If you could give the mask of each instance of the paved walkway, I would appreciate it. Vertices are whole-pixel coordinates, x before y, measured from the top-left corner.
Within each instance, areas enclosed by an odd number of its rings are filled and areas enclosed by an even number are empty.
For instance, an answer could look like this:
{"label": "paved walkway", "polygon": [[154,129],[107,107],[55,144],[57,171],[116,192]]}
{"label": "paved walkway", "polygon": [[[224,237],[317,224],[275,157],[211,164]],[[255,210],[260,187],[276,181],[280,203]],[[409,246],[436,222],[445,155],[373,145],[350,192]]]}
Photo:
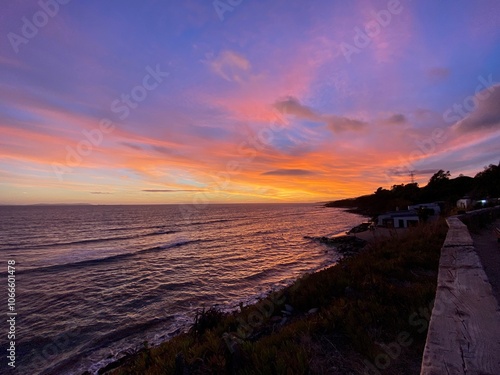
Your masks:
{"label": "paved walkway", "polygon": [[492,287],[493,293],[500,305],[500,244],[493,233],[493,229],[495,226],[500,228],[500,220],[498,220],[493,224],[476,234],[475,233],[471,233],[475,248],[482,264],[485,272]]}

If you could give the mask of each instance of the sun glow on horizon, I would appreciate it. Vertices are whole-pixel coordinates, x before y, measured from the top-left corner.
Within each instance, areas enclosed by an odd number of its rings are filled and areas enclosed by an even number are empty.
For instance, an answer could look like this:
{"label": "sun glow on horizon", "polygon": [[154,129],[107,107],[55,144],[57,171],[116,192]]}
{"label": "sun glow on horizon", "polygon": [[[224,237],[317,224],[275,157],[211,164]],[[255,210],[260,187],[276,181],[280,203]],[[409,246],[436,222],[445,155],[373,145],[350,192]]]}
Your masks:
{"label": "sun glow on horizon", "polygon": [[[40,10],[37,4],[9,4],[1,29],[8,36],[0,51],[0,108],[0,204],[72,203],[123,204],[278,202],[318,202],[370,194],[378,188],[409,182],[411,170],[422,187],[437,169],[450,170],[454,176],[480,171],[485,165],[499,162],[500,120],[500,33],[495,15],[500,11],[500,3],[492,1],[441,5],[431,1],[413,2],[361,1],[356,3],[330,2],[248,2],[221,16],[210,3],[195,0],[182,3],[129,3],[117,11],[120,17],[111,17],[107,4],[72,2],[60,7],[56,15],[28,39],[23,23]],[[446,18],[429,19],[425,14],[441,14],[446,10]]]}

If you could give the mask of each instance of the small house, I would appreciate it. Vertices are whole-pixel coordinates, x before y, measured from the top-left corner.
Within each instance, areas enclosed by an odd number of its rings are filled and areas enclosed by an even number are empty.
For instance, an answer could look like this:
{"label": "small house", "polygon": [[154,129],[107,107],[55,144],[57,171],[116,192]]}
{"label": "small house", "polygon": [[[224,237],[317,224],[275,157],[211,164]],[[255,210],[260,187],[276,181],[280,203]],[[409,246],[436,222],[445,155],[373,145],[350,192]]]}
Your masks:
{"label": "small house", "polygon": [[416,211],[409,210],[407,211],[400,211],[388,212],[384,214],[378,216],[377,221],[377,226],[392,228],[406,228],[418,225],[419,221],[419,217]]}

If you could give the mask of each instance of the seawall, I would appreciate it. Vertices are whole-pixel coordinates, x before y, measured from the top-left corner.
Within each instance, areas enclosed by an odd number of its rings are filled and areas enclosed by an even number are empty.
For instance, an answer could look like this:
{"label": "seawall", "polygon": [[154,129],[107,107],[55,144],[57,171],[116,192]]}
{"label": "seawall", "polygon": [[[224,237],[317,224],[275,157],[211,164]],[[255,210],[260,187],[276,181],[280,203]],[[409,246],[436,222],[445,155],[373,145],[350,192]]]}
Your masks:
{"label": "seawall", "polygon": [[500,309],[491,287],[475,249],[474,244],[467,227],[461,220],[484,220],[485,216],[499,215],[500,207],[485,209],[460,217],[454,216],[447,219],[449,230],[441,251],[436,296],[428,330],[428,334],[423,356],[421,375],[461,374],[494,375],[500,374]]}

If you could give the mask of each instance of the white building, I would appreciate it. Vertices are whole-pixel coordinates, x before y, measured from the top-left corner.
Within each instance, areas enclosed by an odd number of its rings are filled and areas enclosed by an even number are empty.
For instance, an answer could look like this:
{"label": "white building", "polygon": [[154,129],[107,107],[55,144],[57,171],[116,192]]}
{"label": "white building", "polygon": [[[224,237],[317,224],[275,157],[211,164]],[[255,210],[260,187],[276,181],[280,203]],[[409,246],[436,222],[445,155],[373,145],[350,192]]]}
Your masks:
{"label": "white building", "polygon": [[399,211],[389,212],[378,216],[377,221],[377,226],[392,228],[406,228],[418,225],[419,221],[418,215],[414,210],[408,211]]}

